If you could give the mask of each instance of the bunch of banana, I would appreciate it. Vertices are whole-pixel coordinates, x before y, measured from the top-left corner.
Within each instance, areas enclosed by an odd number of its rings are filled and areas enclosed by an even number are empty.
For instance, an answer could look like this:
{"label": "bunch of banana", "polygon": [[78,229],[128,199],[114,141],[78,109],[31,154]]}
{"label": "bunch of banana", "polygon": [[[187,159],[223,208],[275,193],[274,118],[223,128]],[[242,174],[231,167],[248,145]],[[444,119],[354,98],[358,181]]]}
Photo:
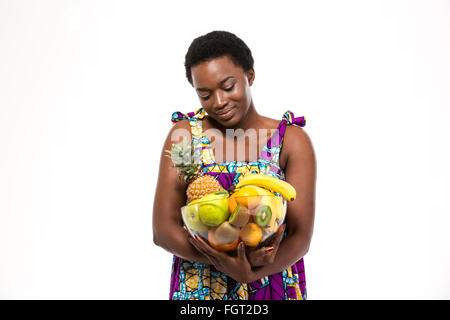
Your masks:
{"label": "bunch of banana", "polygon": [[243,176],[235,187],[238,188],[249,185],[253,185],[265,188],[271,190],[280,194],[284,198],[288,201],[293,201],[296,197],[296,190],[292,185],[285,181],[269,175],[257,174],[248,174],[250,175]]}

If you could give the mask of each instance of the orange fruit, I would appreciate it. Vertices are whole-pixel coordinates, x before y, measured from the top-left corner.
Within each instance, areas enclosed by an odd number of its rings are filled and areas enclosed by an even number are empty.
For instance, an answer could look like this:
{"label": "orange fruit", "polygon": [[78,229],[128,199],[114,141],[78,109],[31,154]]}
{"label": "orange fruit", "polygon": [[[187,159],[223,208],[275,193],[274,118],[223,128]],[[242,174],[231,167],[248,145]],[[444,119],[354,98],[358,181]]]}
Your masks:
{"label": "orange fruit", "polygon": [[233,194],[233,195],[238,203],[245,206],[249,209],[252,209],[259,205],[261,201],[261,197],[255,189],[246,187],[243,187]]}
{"label": "orange fruit", "polygon": [[239,237],[243,240],[246,245],[251,247],[255,246],[261,241],[263,234],[261,228],[255,223],[248,223],[241,229]]}
{"label": "orange fruit", "polygon": [[234,212],[234,211],[237,206],[237,204],[234,194],[232,194],[228,199],[228,205],[230,214]]}
{"label": "orange fruit", "polygon": [[214,235],[215,233],[216,228],[210,228],[208,231],[208,240],[210,245],[217,250],[222,251],[231,251],[236,250],[237,247],[239,243],[239,237],[235,238],[237,239],[231,243],[227,244],[219,244],[217,240]]}

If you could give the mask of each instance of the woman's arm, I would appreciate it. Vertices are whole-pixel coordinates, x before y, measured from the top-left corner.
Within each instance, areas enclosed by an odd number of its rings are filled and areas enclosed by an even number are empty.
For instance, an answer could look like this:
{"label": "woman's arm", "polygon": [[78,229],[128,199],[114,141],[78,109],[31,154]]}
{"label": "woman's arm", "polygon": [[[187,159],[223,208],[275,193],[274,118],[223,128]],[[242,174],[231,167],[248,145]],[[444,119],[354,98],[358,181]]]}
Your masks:
{"label": "woman's arm", "polygon": [[178,173],[176,168],[171,168],[172,161],[164,150],[170,150],[173,144],[180,143],[185,136],[190,142],[192,138],[188,120],[183,120],[176,123],[170,131],[166,139],[161,153],[159,171],[153,206],[153,239],[154,243],[175,255],[190,261],[194,261],[204,263],[209,263],[208,259],[191,245],[188,239],[190,236],[187,230],[183,229],[183,223],[180,208],[186,204],[186,192],[187,184],[178,177]]}
{"label": "woman's arm", "polygon": [[253,268],[254,273],[252,277],[259,279],[265,276],[277,273],[291,266],[308,252],[313,232],[315,209],[316,162],[314,150],[311,140],[303,129],[293,126],[287,126],[282,149],[287,155],[287,162],[285,170],[286,179],[296,190],[297,196],[293,202],[288,202],[288,207],[286,217],[286,237],[280,244],[273,262],[265,265],[261,267]]}

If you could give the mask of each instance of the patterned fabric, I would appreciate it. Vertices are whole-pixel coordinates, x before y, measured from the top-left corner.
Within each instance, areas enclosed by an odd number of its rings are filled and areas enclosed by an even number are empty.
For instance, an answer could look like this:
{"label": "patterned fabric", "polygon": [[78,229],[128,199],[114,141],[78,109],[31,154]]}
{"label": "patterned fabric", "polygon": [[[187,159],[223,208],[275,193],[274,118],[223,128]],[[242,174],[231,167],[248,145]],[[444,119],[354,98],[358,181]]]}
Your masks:
{"label": "patterned fabric", "polygon": [[[225,274],[219,271],[212,265],[188,261],[174,255],[173,259],[170,290],[170,299],[179,300],[303,300],[307,298],[303,257],[292,266],[279,273],[267,276],[259,280],[249,283],[239,283]],[[250,173],[268,174],[285,181],[285,175],[279,164],[279,155],[282,145],[286,126],[293,124],[301,127],[305,126],[305,117],[297,117],[289,110],[285,112],[277,129],[264,147],[258,160],[253,162],[244,162],[232,161],[216,163],[211,145],[202,128],[202,119],[207,115],[202,107],[193,112],[186,113],[176,112],[172,113],[172,123],[187,119],[190,124],[194,149],[197,156],[201,156],[203,172],[216,178],[225,190],[229,190],[231,186],[237,184],[240,178]]]}

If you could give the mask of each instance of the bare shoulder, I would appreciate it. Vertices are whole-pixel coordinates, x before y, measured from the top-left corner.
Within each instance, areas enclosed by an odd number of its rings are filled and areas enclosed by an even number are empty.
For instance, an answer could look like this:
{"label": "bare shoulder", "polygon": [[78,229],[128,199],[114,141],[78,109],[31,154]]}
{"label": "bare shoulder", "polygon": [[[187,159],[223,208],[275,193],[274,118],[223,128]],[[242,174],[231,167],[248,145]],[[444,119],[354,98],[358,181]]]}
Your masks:
{"label": "bare shoulder", "polygon": [[283,155],[284,159],[284,163],[287,165],[288,161],[293,159],[297,161],[301,159],[312,162],[315,162],[315,157],[313,145],[312,140],[304,129],[298,126],[294,125],[287,125],[283,140],[282,154],[280,156],[280,162]]}
{"label": "bare shoulder", "polygon": [[312,142],[309,136],[305,130],[305,129],[295,125],[288,125],[285,132],[283,142],[284,148],[288,149],[293,148],[307,148],[312,147]]}
{"label": "bare shoulder", "polygon": [[168,190],[176,191],[180,198],[180,199],[185,195],[186,183],[179,178],[177,170],[172,167],[173,163],[169,157],[167,151],[172,149],[173,145],[181,143],[186,137],[190,142],[191,136],[189,120],[181,120],[176,122],[169,131],[165,140],[160,156],[160,162],[158,178],[157,189],[156,193],[159,199],[164,197],[161,195]]}
{"label": "bare shoulder", "polygon": [[180,120],[173,124],[171,130],[170,129],[169,133],[172,133],[178,130],[184,130],[188,133],[190,134],[190,124],[188,119],[183,119],[185,120]]}
{"label": "bare shoulder", "polygon": [[177,122],[173,125],[167,135],[165,143],[165,147],[171,146],[173,144],[177,144],[182,142],[184,138],[186,138],[190,141],[192,137],[189,120],[185,119]]}
{"label": "bare shoulder", "polygon": [[174,172],[174,170],[168,170],[172,164],[171,160],[167,156],[167,151],[172,149],[173,145],[182,143],[186,137],[190,142],[192,138],[190,127],[189,120],[185,119],[186,120],[181,120],[175,123],[171,128],[168,133],[163,145],[160,156],[160,171],[166,174],[166,171]]}

